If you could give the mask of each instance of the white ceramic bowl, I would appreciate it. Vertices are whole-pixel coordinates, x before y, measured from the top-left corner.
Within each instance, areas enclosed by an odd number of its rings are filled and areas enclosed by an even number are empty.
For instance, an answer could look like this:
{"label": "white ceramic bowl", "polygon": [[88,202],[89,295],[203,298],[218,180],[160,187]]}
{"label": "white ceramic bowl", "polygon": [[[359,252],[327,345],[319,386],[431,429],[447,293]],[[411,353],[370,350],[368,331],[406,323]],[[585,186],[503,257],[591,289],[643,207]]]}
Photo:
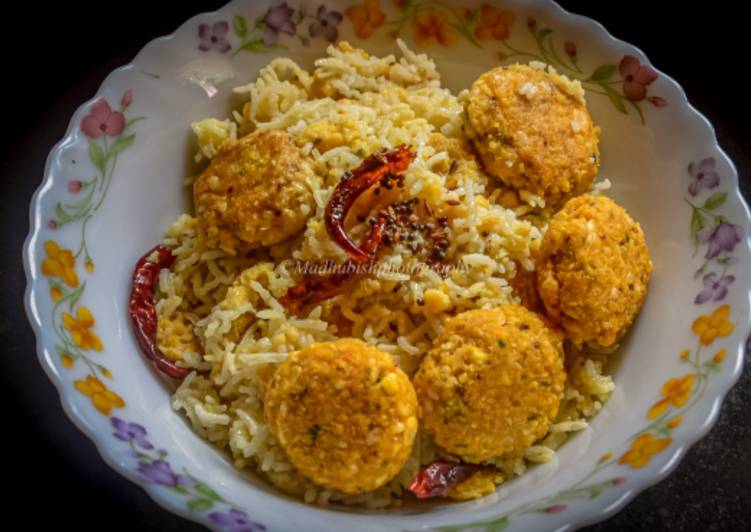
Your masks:
{"label": "white ceramic bowl", "polygon": [[[326,0],[323,11],[312,5],[301,20],[298,2],[271,10],[265,2],[235,1],[214,13],[195,16],[172,35],[149,43],[132,63],[110,74],[94,98],[76,110],[64,139],[50,152],[43,181],[31,204],[31,231],[24,249],[28,286],[25,305],[37,336],[39,360],[59,390],[63,405],[70,418],[95,442],[103,458],[119,472],[143,487],[165,508],[213,527],[234,530],[377,530],[443,528],[562,530],[605,519],[637,493],[667,475],[691,445],[712,427],[723,397],[741,372],[744,342],[749,333],[749,289],[751,282],[748,209],[740,195],[736,170],[717,144],[711,125],[689,105],[681,88],[667,76],[650,70],[644,53],[612,37],[595,21],[565,12],[552,2],[497,2],[495,7],[422,0],[405,3]],[[643,227],[656,265],[648,299],[635,327],[611,365],[618,389],[588,429],[569,440],[552,463],[537,467],[483,499],[459,504],[435,504],[382,512],[316,508],[277,494],[261,481],[234,469],[227,457],[194,434],[184,420],[170,409],[170,391],[140,354],[130,330],[126,306],[131,271],[136,258],[158,241],[171,219],[189,208],[182,181],[191,170],[191,121],[208,116],[226,116],[236,104],[230,88],[249,81],[273,56],[287,55],[306,66],[323,53],[329,38],[344,38],[377,54],[396,52],[393,33],[397,31],[413,48],[432,54],[452,91],[467,87],[478,74],[502,62],[542,60],[584,81],[593,118],[602,128],[602,175],[614,182],[610,195],[627,208]],[[265,48],[278,37],[278,48]]]}

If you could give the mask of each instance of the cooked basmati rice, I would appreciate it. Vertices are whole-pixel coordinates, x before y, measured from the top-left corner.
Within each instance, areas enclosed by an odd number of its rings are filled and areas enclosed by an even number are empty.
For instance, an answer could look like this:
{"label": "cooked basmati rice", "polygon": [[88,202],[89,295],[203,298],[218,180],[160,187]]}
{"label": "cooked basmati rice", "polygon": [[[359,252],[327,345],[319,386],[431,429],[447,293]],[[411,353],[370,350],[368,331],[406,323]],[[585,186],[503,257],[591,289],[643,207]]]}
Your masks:
{"label": "cooked basmati rice", "polygon": [[[280,489],[321,506],[333,502],[379,508],[400,505],[403,492],[422,466],[440,457],[458,460],[438,447],[424,434],[419,432],[411,456],[398,476],[375,491],[351,496],[317,486],[297,472],[264,422],[263,399],[268,378],[289,353],[313,343],[352,335],[389,352],[404,371],[411,375],[449,317],[469,309],[494,307],[515,300],[507,279],[513,278],[518,263],[532,269],[531,253],[539,246],[545,221],[522,218],[532,206],[544,207],[543,198],[524,196],[527,206],[512,211],[488,200],[499,195],[492,182],[478,171],[450,187],[444,171],[450,154],[435,148],[430,135],[462,139],[462,107],[456,97],[442,87],[434,62],[423,54],[415,54],[398,41],[403,57],[372,57],[343,43],[329,48],[328,56],[317,61],[313,72],[306,72],[289,59],[275,59],[260,72],[257,80],[235,90],[250,98],[233,120],[206,119],[192,125],[200,148],[196,159],[211,159],[226,141],[253,131],[285,129],[309,158],[320,180],[310,183],[316,206],[301,237],[271,247],[264,256],[238,257],[208,247],[195,217],[182,214],[168,230],[164,240],[178,258],[171,269],[160,272],[157,309],[159,347],[167,356],[194,370],[174,393],[172,407],[184,413],[200,437],[228,449],[237,468],[254,470]],[[383,253],[378,264],[384,267],[354,284],[348,292],[323,302],[304,319],[289,316],[277,299],[295,282],[296,262],[342,261],[346,254],[329,239],[323,220],[323,210],[341,176],[375,150],[410,143],[418,155],[405,176],[406,193],[437,209],[454,204],[446,261],[459,266],[442,276],[401,244]],[[557,417],[547,437],[518,455],[499,457],[491,461],[507,480],[525,472],[528,463],[548,462],[570,433],[583,429],[615,388],[611,378],[603,373],[602,358],[579,353],[569,366],[569,381]],[[350,230],[356,235],[366,232],[364,224]]]}

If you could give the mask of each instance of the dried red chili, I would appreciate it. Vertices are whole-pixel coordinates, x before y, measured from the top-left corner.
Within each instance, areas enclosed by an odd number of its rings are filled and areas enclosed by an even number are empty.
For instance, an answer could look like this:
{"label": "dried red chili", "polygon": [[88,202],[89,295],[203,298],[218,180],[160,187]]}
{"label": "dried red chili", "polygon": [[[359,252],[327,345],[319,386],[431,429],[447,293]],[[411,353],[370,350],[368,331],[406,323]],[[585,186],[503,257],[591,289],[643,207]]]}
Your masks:
{"label": "dried red chili", "polygon": [[479,465],[471,464],[436,461],[424,467],[410,485],[408,489],[419,498],[426,498],[444,496],[452,489],[481,469]]}
{"label": "dried red chili", "polygon": [[301,316],[321,302],[342,292],[354,281],[362,276],[376,260],[377,251],[382,245],[386,227],[390,219],[388,215],[388,209],[384,209],[377,215],[370,232],[359,248],[371,258],[365,264],[350,258],[337,268],[336,272],[326,275],[310,275],[301,283],[292,287],[280,298],[280,302],[291,314]]}
{"label": "dried red chili", "polygon": [[[174,262],[176,258],[169,247],[158,245],[143,256],[136,264],[132,279],[132,287],[129,302],[129,313],[131,318],[132,328],[142,352],[152,361],[159,370],[171,377],[178,378],[183,378],[188,375],[189,370],[178,366],[164,355],[158,348],[156,339],[157,331],[157,320],[156,305],[154,299],[154,291],[159,271],[164,268],[169,268]],[[153,254],[157,256],[152,259]]]}
{"label": "dried red chili", "polygon": [[[377,152],[365,159],[359,167],[345,174],[332,195],[325,212],[325,223],[330,237],[350,255],[349,259],[337,268],[337,272],[323,276],[309,276],[301,283],[292,287],[280,298],[280,302],[294,315],[304,315],[306,311],[323,301],[343,292],[349,284],[362,276],[377,259],[377,254],[383,245],[390,244],[399,238],[397,234],[387,238],[389,230],[404,226],[408,221],[407,213],[395,206],[390,206],[381,210],[371,222],[371,229],[368,235],[359,246],[350,239],[344,228],[344,222],[350,209],[358,197],[377,182],[390,188],[393,180],[405,171],[416,155],[408,145],[401,145],[392,150]],[[409,201],[397,205],[413,204]]]}
{"label": "dried red chili", "polygon": [[383,181],[389,181],[405,171],[414,159],[415,155],[410,146],[403,144],[391,150],[377,152],[366,158],[360,166],[344,175],[334,191],[325,211],[325,223],[329,236],[357,262],[367,262],[373,258],[375,252],[369,252],[356,244],[351,240],[344,228],[344,223],[348,213],[357,198],[373,185]]}

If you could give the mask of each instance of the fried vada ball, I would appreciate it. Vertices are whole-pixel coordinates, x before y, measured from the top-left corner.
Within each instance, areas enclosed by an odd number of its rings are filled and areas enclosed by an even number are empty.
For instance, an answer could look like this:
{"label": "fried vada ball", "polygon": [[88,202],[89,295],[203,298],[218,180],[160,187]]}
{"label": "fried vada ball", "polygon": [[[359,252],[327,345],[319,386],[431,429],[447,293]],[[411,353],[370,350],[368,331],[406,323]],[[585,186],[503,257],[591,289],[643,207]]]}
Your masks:
{"label": "fried vada ball", "polygon": [[552,218],[536,258],[537,288],[549,318],[559,325],[573,344],[579,346],[587,344],[593,347],[608,347],[614,344],[634,320],[645,299],[652,270],[652,264],[642,229],[623,208],[607,197],[586,195],[571,200]]}
{"label": "fried vada ball", "polygon": [[378,488],[393,478],[402,468],[410,454],[417,430],[416,399],[413,387],[406,374],[396,366],[388,353],[352,337],[331,342],[316,343],[292,354],[277,370],[272,378],[265,396],[265,414],[270,431],[275,435],[298,471],[318,485],[348,493],[360,493]]}
{"label": "fried vada ball", "polygon": [[559,206],[568,198],[582,194],[590,188],[599,166],[599,128],[594,125],[587,109],[581,85],[555,73],[524,65],[516,64],[493,69],[481,75],[474,83],[465,102],[467,117],[467,132],[475,147],[486,171],[517,191],[526,191],[542,197],[548,206]]}
{"label": "fried vada ball", "polygon": [[209,244],[233,254],[240,254],[256,247],[274,245],[303,231],[307,220],[314,212],[314,198],[308,182],[317,178],[302,152],[285,131],[254,132],[234,142],[227,142],[194,184],[194,201],[198,219],[208,238]]}
{"label": "fried vada ball", "polygon": [[538,315],[515,303],[509,303],[493,309],[481,309],[464,312],[448,320],[442,333],[435,341],[433,349],[426,354],[414,378],[414,384],[419,403],[422,428],[433,436],[438,445],[470,462],[479,462],[508,453],[521,452],[546,434],[558,411],[565,380],[561,339],[545,325]]}

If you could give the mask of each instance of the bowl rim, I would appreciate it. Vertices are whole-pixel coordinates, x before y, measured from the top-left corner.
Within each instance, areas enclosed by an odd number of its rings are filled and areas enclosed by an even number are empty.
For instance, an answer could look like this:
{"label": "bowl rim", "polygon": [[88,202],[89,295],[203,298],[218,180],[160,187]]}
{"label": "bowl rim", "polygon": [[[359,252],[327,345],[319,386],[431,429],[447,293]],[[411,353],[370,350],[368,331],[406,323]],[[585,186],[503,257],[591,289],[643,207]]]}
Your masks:
{"label": "bowl rim", "polygon": [[[37,311],[35,301],[37,296],[31,271],[31,258],[42,226],[38,221],[41,194],[52,186],[52,166],[78,126],[75,117],[97,100],[103,88],[109,85],[113,78],[137,68],[136,62],[155,48],[172,41],[181,30],[206,18],[211,18],[235,4],[240,5],[243,0],[233,0],[216,10],[197,13],[183,22],[170,34],[155,38],[145,44],[130,62],[112,71],[106,76],[92,96],[76,108],[61,140],[52,147],[45,162],[43,177],[31,198],[29,212],[29,230],[22,247],[22,258],[26,284],[24,296],[24,309],[35,336],[37,360],[57,390],[63,410],[72,423],[93,443],[101,459],[116,472],[145,491],[154,502],[166,510],[194,522],[210,524],[202,514],[192,513],[148,483],[144,482],[130,469],[116,460],[113,452],[108,449],[106,435],[94,430],[85,420],[85,415],[76,409],[69,397],[73,388],[65,386],[62,378],[47,361],[47,353],[42,340],[44,331],[41,317]],[[694,430],[673,441],[677,444],[668,452],[660,456],[661,467],[651,476],[636,476],[615,502],[601,509],[572,514],[567,528],[578,528],[606,520],[621,510],[638,494],[663,480],[675,470],[690,448],[708,433],[715,425],[722,405],[729,391],[737,382],[742,372],[746,348],[751,350],[751,320],[746,320],[738,327],[742,340],[736,347],[736,363],[724,380],[718,381],[718,391],[712,399],[710,411],[702,422],[692,426]],[[638,47],[612,35],[604,25],[593,18],[566,10],[553,0],[537,0],[533,6],[544,10],[552,9],[555,15],[587,25],[611,43],[627,49],[644,58],[655,70],[660,78],[674,89],[680,100],[670,103],[682,109],[708,133],[712,143],[709,150],[718,155],[729,167],[727,191],[742,208],[747,223],[751,223],[751,210],[740,189],[739,175],[735,164],[719,143],[714,126],[688,99],[684,89],[674,78],[654,66],[645,53]],[[751,234],[741,241],[751,249]],[[751,285],[747,289],[747,298],[751,307]]]}

